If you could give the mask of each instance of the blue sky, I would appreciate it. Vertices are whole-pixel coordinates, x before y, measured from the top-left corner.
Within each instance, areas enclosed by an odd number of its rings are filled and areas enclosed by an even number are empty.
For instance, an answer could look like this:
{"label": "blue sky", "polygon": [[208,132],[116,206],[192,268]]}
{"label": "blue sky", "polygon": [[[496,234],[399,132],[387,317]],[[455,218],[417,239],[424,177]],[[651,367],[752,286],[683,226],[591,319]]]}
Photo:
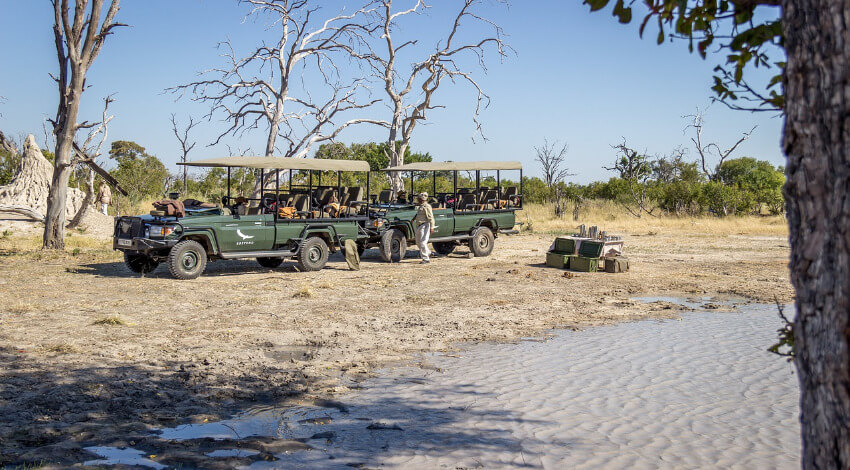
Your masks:
{"label": "blue sky", "polygon": [[[784,164],[780,146],[781,118],[771,114],[730,111],[719,103],[710,105],[712,68],[724,58],[720,55],[703,60],[680,42],[656,45],[653,32],[641,41],[635,24],[622,26],[606,12],[590,14],[580,0],[515,0],[509,8],[490,5],[483,12],[503,27],[515,52],[502,62],[490,55],[487,74],[477,72],[478,80],[493,101],[481,115],[487,141],[472,138],[475,131],[471,117],[475,102],[467,85],[441,87],[434,100],[445,108],[430,112],[428,124],[415,129],[412,145],[415,151],[429,152],[438,160],[522,160],[528,174],[539,174],[533,147],[542,144],[544,138],[569,143],[569,164],[573,181],[586,182],[611,176],[603,167],[615,159],[611,146],[625,138],[632,147],[663,155],[678,146],[692,147],[684,129],[688,122],[682,116],[706,107],[704,139],[728,146],[752,126],[759,126],[737,154]],[[270,36],[261,22],[242,21],[246,8],[231,0],[123,0],[119,20],[133,27],[120,29],[108,40],[87,78],[90,89],[85,93],[80,120],[98,120],[103,96],[114,93],[117,100],[111,108],[110,140],[126,139],[138,142],[176,171],[179,147],[169,123],[171,112],[184,121],[188,115],[202,116],[208,108],[164,93],[163,89],[193,80],[201,70],[222,64],[215,44],[229,37],[239,47],[247,48]],[[0,131],[17,138],[31,132],[43,142],[42,122],[55,113],[58,91],[48,75],[57,68],[52,39],[52,10],[48,0],[8,1],[0,18],[0,61],[5,67],[0,76]],[[396,37],[417,38],[422,46],[433,44],[448,26],[454,1],[432,0],[433,7],[426,15],[405,21]],[[204,122],[195,135],[199,143],[190,159],[226,155],[225,145],[206,147],[223,127],[222,122]],[[385,140],[387,131],[371,126],[348,128],[337,140],[348,143]],[[266,139],[261,131],[224,141],[233,147],[261,153]],[[347,1],[323,1],[323,14],[334,14]],[[371,115],[385,117],[388,111],[378,107]],[[472,36],[481,32],[475,26],[464,32]]]}

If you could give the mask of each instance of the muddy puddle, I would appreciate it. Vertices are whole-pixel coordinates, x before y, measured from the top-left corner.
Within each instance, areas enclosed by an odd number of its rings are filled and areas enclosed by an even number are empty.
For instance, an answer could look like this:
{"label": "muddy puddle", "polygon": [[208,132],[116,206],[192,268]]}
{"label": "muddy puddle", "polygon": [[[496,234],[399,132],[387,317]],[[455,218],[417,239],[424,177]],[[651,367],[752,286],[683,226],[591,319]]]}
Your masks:
{"label": "muddy puddle", "polygon": [[180,449],[179,454],[130,448],[88,448],[103,458],[88,464],[122,464],[164,468],[180,464],[184,467],[241,466],[248,468],[335,468],[370,467],[407,468],[799,468],[800,447],[797,416],[798,386],[792,364],[767,352],[781,324],[774,306],[749,305],[731,300],[648,298],[644,301],[674,302],[692,310],[676,320],[646,321],[572,331],[557,331],[541,340],[473,346],[460,353],[427,356],[428,367],[392,368],[358,385],[363,388],[336,401],[289,408],[257,407],[226,421],[184,425],[160,430],[159,438]]}

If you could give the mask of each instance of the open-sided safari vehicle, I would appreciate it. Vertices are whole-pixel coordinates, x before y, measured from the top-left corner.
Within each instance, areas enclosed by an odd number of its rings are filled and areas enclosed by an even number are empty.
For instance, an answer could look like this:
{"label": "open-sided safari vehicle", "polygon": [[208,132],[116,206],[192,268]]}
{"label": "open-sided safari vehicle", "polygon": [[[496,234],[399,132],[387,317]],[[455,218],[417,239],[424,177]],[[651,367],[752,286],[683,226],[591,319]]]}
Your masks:
{"label": "open-sided safari vehicle", "polygon": [[[377,246],[384,261],[398,261],[404,258],[407,245],[415,243],[414,228],[411,223],[417,209],[413,202],[417,193],[414,185],[415,173],[430,172],[431,180],[425,189],[430,193],[429,202],[432,206],[436,225],[430,239],[436,252],[447,256],[460,244],[467,244],[475,256],[487,256],[493,251],[495,238],[500,234],[517,234],[515,211],[522,208],[522,166],[520,162],[506,161],[475,161],[471,162],[419,162],[386,168],[387,172],[405,172],[409,173],[410,189],[409,198],[390,200],[389,190],[373,196],[374,200],[370,208],[371,223],[373,227],[365,246]],[[502,171],[519,171],[519,185],[502,186]],[[495,172],[495,187],[481,184],[483,171]],[[437,180],[439,173],[443,178],[450,177],[451,191],[445,190],[439,191]],[[470,179],[460,183],[468,188],[459,186],[459,172],[475,172],[474,182]]]}
{"label": "open-sided safari vehicle", "polygon": [[[195,279],[203,272],[208,260],[222,260],[254,258],[264,267],[277,267],[286,259],[295,259],[300,269],[308,272],[324,268],[330,253],[342,248],[346,239],[366,239],[361,228],[369,218],[369,165],[366,161],[261,157],[225,157],[184,163],[189,166],[227,168],[227,195],[222,197],[220,206],[189,201],[160,201],[160,206],[149,215],[130,217],[117,217],[115,223],[113,249],[124,251],[125,263],[133,272],[144,273],[152,271],[161,263],[167,263],[172,276],[181,279]],[[270,170],[268,179],[274,179],[274,191],[265,190],[260,198],[232,197],[230,175],[233,167]],[[366,172],[366,187],[342,187],[341,172]],[[321,172],[336,172],[336,186],[321,186]],[[282,191],[280,186],[281,170],[288,170],[288,190]],[[293,170],[304,179],[306,172],[306,184],[293,184]],[[260,187],[267,188],[270,181],[261,181]],[[314,173],[318,173],[318,184],[314,187]]]}

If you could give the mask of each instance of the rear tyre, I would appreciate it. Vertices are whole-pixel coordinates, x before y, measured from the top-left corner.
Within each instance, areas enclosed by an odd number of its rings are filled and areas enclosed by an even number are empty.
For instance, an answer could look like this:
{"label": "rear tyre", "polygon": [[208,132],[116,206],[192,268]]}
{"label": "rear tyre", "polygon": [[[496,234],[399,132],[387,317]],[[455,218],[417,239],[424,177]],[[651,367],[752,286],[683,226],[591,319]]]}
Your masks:
{"label": "rear tyre", "polygon": [[390,263],[402,261],[405,257],[407,246],[407,241],[405,235],[399,229],[389,229],[382,235],[379,247],[380,255],[383,260]]}
{"label": "rear tyre", "polygon": [[132,272],[140,274],[147,274],[154,271],[158,265],[159,262],[143,254],[131,254],[124,251],[124,260],[125,264]]}
{"label": "rear tyre", "polygon": [[456,242],[435,242],[431,244],[433,245],[435,251],[439,254],[445,256],[451,254],[454,250],[456,246]]}
{"label": "rear tyre", "polygon": [[278,258],[260,257],[262,258],[257,258],[257,262],[263,267],[268,268],[276,268],[280,266],[283,262],[283,258]]}
{"label": "rear tyre", "polygon": [[296,260],[301,271],[317,271],[322,269],[327,262],[329,254],[329,250],[327,245],[324,240],[319,237],[309,237],[302,245]]}
{"label": "rear tyre", "polygon": [[494,247],[494,236],[491,230],[487,227],[480,227],[473,232],[472,238],[469,243],[472,253],[477,257],[485,257],[490,255]]}
{"label": "rear tyre", "polygon": [[178,243],[170,250],[168,258],[169,271],[175,278],[183,280],[195,279],[201,275],[205,269],[207,262],[207,256],[204,247],[197,242],[192,240],[185,240]]}

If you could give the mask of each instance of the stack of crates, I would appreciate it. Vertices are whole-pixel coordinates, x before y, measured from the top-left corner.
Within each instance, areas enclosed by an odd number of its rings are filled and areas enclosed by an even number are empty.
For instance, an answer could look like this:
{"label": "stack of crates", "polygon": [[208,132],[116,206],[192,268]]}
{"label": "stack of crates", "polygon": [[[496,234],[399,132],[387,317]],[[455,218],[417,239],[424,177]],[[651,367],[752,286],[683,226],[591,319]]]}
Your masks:
{"label": "stack of crates", "polygon": [[569,269],[582,272],[597,272],[599,269],[599,262],[604,246],[604,242],[600,241],[582,240],[578,248],[578,254],[569,258]]}
{"label": "stack of crates", "polygon": [[562,269],[566,269],[570,267],[570,259],[576,254],[576,240],[568,237],[557,237],[553,247],[547,254],[546,262],[547,266],[554,267]]}

